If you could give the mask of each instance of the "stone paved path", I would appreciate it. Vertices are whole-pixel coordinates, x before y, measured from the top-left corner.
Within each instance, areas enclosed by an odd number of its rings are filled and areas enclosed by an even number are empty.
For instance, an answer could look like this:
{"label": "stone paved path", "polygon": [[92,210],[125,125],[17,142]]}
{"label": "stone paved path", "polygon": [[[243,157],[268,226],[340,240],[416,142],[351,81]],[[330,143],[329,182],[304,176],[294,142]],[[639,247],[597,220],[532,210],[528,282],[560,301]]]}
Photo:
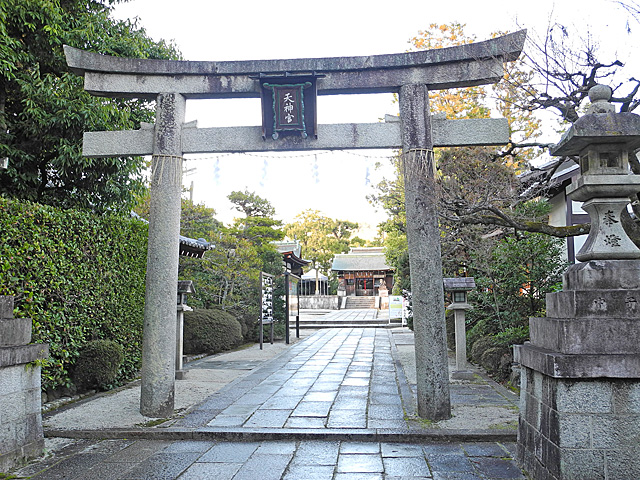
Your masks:
{"label": "stone paved path", "polygon": [[82,440],[69,447],[68,455],[46,470],[39,473],[45,466],[41,463],[25,468],[16,477],[52,480],[152,480],[165,479],[198,480],[212,479],[217,480],[391,480],[409,479],[458,480],[525,480],[524,476],[512,460],[514,445],[494,443],[431,443],[422,445],[379,442],[323,441],[222,442],[194,441],[104,440],[98,443]]}
{"label": "stone paved path", "polygon": [[[417,425],[408,421],[416,398],[398,362],[399,353],[389,330],[368,328],[340,328],[321,330],[290,347],[279,356],[265,362],[249,374],[234,381],[212,396],[183,418],[161,427],[146,429],[151,439],[118,438],[109,440],[62,439],[55,457],[35,463],[13,473],[19,478],[86,480],[113,479],[247,479],[340,480],[409,479],[458,480],[495,479],[512,480],[525,478],[513,459],[514,443],[463,440],[449,442],[415,434]],[[491,395],[474,384],[451,389],[454,402],[501,402],[499,394]],[[188,368],[215,369],[224,367],[213,357],[192,364]],[[249,362],[235,367],[252,368]]]}
{"label": "stone paved path", "polygon": [[343,328],[321,330],[308,339],[293,346],[283,355],[211,397],[188,416],[173,426],[180,427],[207,427],[226,431],[236,428],[265,429],[406,429],[395,361],[392,355],[390,333],[383,329]]}

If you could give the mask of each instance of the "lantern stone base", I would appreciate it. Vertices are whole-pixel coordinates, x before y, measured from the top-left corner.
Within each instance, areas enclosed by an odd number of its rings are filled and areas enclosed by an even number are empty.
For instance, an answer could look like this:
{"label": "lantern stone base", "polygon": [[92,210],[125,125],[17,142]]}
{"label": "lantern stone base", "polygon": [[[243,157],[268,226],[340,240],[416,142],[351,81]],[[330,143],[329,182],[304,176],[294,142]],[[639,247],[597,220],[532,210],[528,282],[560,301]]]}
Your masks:
{"label": "lantern stone base", "polygon": [[640,458],[637,454],[640,441],[640,346],[636,340],[640,330],[640,263],[636,260],[595,260],[570,266],[564,277],[563,291],[547,295],[547,318],[530,318],[531,343],[514,347],[514,358],[521,366],[521,399],[518,438],[518,460],[535,480],[604,480],[640,478]]}
{"label": "lantern stone base", "polygon": [[472,371],[468,370],[456,370],[451,372],[451,378],[455,380],[474,380],[475,376],[475,375]]}
{"label": "lantern stone base", "polygon": [[537,480],[563,480],[630,479],[640,478],[640,458],[637,453],[640,440],[640,379],[606,378],[555,378],[523,365],[521,377],[521,410],[519,423],[517,452],[518,460],[531,476]]}

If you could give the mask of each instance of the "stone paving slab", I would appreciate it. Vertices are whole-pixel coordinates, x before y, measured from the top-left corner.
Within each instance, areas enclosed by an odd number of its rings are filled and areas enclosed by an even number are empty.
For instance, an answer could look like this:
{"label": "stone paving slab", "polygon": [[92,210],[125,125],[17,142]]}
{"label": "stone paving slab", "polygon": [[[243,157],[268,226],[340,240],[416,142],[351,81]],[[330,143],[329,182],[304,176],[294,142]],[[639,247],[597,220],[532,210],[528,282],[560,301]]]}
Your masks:
{"label": "stone paving slab", "polygon": [[[385,330],[354,328],[320,330],[304,341],[292,346],[287,352],[254,371],[242,381],[230,386],[237,394],[230,398],[225,388],[183,419],[176,422],[173,426],[214,427],[281,428],[288,424],[301,428],[339,429],[406,428],[402,418],[401,398],[394,359],[392,355],[390,333]],[[208,411],[213,414],[209,420],[201,411]],[[214,410],[210,409],[212,403],[218,407]],[[233,412],[243,411],[244,416]],[[394,416],[388,415],[393,410]]]}
{"label": "stone paving slab", "polygon": [[64,452],[53,461],[36,463],[13,472],[16,478],[83,480],[88,479],[204,479],[208,478],[236,480],[249,479],[322,480],[353,480],[365,478],[392,479],[444,479],[459,480],[480,479],[525,480],[526,478],[513,459],[514,444],[490,442],[475,443],[461,442],[434,442],[408,445],[404,443],[341,441],[278,441],[244,442],[179,441],[175,442],[140,440],[105,440],[89,445],[86,440],[69,440]]}
{"label": "stone paving slab", "polygon": [[[412,381],[412,334],[406,329],[384,329],[343,328],[316,332],[269,361],[260,361],[258,351],[235,352],[227,359],[233,370],[246,372],[212,395],[182,418],[151,428],[48,430],[47,436],[66,435],[77,439],[47,438],[48,445],[58,442],[55,457],[36,462],[14,473],[18,477],[80,479],[120,478],[241,479],[245,478],[304,479],[459,479],[525,479],[513,460],[515,432],[502,429],[477,428],[483,412],[497,409],[488,420],[514,409],[513,399],[480,374],[475,382],[454,382],[451,386],[455,420],[466,414],[466,419],[452,428],[441,425],[426,425],[415,418],[415,385]],[[198,361],[197,372],[222,371],[222,360],[209,357]]]}

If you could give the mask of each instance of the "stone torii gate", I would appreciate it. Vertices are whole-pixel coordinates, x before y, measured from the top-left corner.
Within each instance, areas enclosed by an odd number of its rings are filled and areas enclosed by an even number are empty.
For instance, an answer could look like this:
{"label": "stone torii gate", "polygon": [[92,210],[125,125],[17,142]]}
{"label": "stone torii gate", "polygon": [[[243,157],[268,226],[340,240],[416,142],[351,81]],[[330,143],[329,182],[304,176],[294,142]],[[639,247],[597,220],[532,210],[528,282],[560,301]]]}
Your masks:
{"label": "stone torii gate", "polygon": [[[496,83],[503,77],[505,61],[515,61],[520,54],[527,34],[524,30],[487,41],[442,49],[396,54],[359,57],[225,62],[175,61],[109,57],[65,46],[66,61],[73,72],[84,76],[85,90],[95,95],[120,98],[139,98],[156,101],[156,123],[134,131],[88,132],[84,133],[83,156],[94,157],[152,155],[151,196],[142,365],[141,414],[152,417],[165,417],[172,414],[174,405],[175,305],[183,154],[201,153],[287,151],[298,150],[403,148],[407,227],[412,284],[417,373],[418,412],[421,417],[436,420],[449,418],[451,413],[446,349],[440,240],[434,191],[433,147],[499,145],[509,141],[507,119],[450,120],[430,117],[428,91]],[[318,125],[313,135],[283,135],[280,139],[264,138],[262,127],[197,128],[195,123],[184,124],[186,99],[260,97],[263,77],[313,77],[318,95],[377,93],[399,93],[400,123]]]}

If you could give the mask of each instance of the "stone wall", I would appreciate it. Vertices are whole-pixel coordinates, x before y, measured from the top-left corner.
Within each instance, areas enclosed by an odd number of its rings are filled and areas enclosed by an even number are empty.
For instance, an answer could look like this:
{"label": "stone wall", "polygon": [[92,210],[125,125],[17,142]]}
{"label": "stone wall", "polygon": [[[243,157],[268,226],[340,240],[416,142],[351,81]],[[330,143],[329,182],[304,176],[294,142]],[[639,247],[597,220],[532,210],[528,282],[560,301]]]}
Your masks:
{"label": "stone wall", "polygon": [[27,319],[13,319],[13,297],[0,297],[0,471],[5,471],[29,459],[42,454],[44,446],[41,411],[41,367],[33,362],[48,357],[48,345],[40,344],[27,345],[31,338],[31,321]]}
{"label": "stone wall", "polygon": [[640,458],[637,453],[640,442],[640,380],[602,379],[574,380],[553,378],[526,367],[521,380],[521,409],[524,413],[519,424],[518,459],[534,478],[543,480],[564,478],[587,479],[614,479],[637,478],[640,471]]}
{"label": "stone wall", "polygon": [[299,302],[300,309],[314,309],[337,310],[340,308],[339,297],[336,295],[313,295],[309,296],[300,296],[300,304]]}

